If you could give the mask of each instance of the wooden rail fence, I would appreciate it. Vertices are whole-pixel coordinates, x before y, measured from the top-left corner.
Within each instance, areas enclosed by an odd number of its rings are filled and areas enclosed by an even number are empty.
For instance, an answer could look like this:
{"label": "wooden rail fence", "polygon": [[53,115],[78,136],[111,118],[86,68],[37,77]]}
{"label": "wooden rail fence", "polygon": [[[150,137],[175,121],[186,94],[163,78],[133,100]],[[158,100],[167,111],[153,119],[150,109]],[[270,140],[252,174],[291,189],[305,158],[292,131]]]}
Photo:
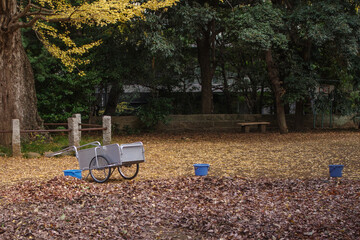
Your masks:
{"label": "wooden rail fence", "polygon": [[[86,131],[103,131],[103,144],[106,145],[110,144],[111,140],[111,116],[103,116],[102,121],[102,125],[90,124],[85,124],[81,123],[81,114],[75,114],[70,118],[68,118],[68,123],[44,123],[44,126],[67,126],[67,129],[48,129],[28,130],[24,130],[20,129],[20,123],[19,119],[12,119],[12,130],[0,130],[0,133],[7,133],[12,134],[12,156],[21,156],[21,133],[31,133],[54,132],[68,132],[69,140],[69,146],[80,146],[81,132]],[[86,126],[88,128],[82,128]]]}

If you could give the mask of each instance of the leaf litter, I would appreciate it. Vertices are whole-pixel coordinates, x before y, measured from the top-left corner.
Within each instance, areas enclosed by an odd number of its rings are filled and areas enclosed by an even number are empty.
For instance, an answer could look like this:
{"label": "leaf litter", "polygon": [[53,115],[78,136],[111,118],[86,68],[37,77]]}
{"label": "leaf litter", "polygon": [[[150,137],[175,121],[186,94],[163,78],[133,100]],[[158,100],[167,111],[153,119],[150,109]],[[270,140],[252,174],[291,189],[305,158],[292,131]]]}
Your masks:
{"label": "leaf litter", "polygon": [[279,179],[247,179],[236,177],[193,177],[178,177],[170,179],[131,181],[107,184],[96,184],[69,177],[59,177],[37,184],[30,181],[15,185],[1,191],[1,207],[0,219],[1,239],[134,239],[295,239],[358,239],[360,235],[359,209],[360,183],[356,180],[342,179],[337,181],[318,179],[309,180]]}
{"label": "leaf litter", "polygon": [[[359,146],[360,135],[356,132],[327,132],[325,133],[301,133],[282,135],[272,133],[264,134],[217,133],[160,134],[141,135],[146,151],[146,163],[140,165],[140,173],[136,180],[124,181],[114,175],[108,184],[98,184],[70,177],[63,177],[61,171],[67,168],[77,168],[76,157],[67,157],[48,159],[10,159],[19,163],[17,171],[27,175],[17,178],[12,176],[11,170],[7,174],[8,178],[0,191],[0,239],[186,239],[360,239],[360,217]],[[343,179],[328,179],[328,164],[344,164]],[[209,163],[211,166],[208,177],[195,177],[192,163]],[[136,141],[134,135],[117,139],[118,143]],[[10,166],[16,168],[16,164],[0,158],[1,164],[5,161]],[[40,170],[43,175],[38,178]],[[1,172],[1,178],[5,178]]]}

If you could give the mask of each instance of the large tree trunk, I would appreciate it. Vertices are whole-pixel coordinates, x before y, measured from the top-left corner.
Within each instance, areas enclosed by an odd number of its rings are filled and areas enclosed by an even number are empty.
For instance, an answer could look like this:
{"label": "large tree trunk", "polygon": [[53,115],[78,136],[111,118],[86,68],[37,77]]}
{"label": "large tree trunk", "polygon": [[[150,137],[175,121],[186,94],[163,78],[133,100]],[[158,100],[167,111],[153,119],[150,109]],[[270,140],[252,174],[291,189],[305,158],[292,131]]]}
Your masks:
{"label": "large tree trunk", "polygon": [[212,80],[216,69],[215,54],[215,39],[217,34],[218,34],[215,30],[215,20],[213,19],[208,23],[206,28],[202,29],[202,36],[196,39],[196,43],[197,41],[198,59],[201,73],[202,99],[202,114],[208,114],[213,113],[213,103]]}
{"label": "large tree trunk", "polygon": [[[20,29],[10,31],[4,28],[6,22],[12,15],[16,13],[16,0],[7,0],[4,5],[0,7],[0,91],[0,130],[11,130],[11,119],[19,119],[21,124],[21,129],[38,129],[42,124],[41,118],[39,116],[37,110],[37,102],[35,88],[34,78],[31,66],[22,44]],[[9,145],[11,142],[11,134],[0,134],[0,144],[5,145]]]}
{"label": "large tree trunk", "polygon": [[202,108],[201,109],[203,114],[209,114],[213,112],[213,99],[212,84],[212,80],[214,72],[211,65],[211,50],[210,39],[209,35],[206,35],[202,38],[197,40],[198,59],[200,67],[201,75],[201,104]]}
{"label": "large tree trunk", "polygon": [[277,113],[277,120],[279,129],[282,134],[288,133],[287,123],[286,122],[285,111],[283,102],[281,98],[285,90],[281,87],[281,83],[278,70],[273,60],[271,50],[267,50],[266,53],[266,60],[268,72],[269,79],[275,96],[276,109]]}
{"label": "large tree trunk", "polygon": [[114,81],[110,84],[112,84],[105,110],[104,115],[108,115],[111,116],[115,115],[116,110],[118,102],[119,97],[123,89],[119,82],[118,81]]}
{"label": "large tree trunk", "polygon": [[[296,102],[295,117],[295,129],[298,131],[300,131],[304,129],[304,105],[305,101],[304,100],[300,100]],[[311,40],[307,40],[303,45],[302,54],[301,52],[304,61],[308,64],[310,64],[311,54],[312,45],[312,41]]]}
{"label": "large tree trunk", "polygon": [[300,131],[304,129],[304,115],[303,113],[304,109],[304,105],[303,101],[298,101],[296,102],[295,117],[295,130]]}

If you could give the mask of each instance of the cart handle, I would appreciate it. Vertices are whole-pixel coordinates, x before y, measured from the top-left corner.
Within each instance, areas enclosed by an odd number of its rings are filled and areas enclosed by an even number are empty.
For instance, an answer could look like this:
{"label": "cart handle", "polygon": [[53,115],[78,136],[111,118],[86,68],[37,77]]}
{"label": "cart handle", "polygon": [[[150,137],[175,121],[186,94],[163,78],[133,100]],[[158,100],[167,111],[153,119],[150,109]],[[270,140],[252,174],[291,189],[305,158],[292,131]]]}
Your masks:
{"label": "cart handle", "polygon": [[45,157],[51,157],[63,154],[63,153],[68,152],[75,151],[76,155],[76,157],[78,156],[77,149],[75,146],[71,146],[66,148],[53,153],[47,154],[46,153]]}
{"label": "cart handle", "polygon": [[97,147],[101,146],[100,142],[99,141],[95,141],[78,147],[74,146],[70,146],[64,149],[60,150],[56,152],[45,155],[45,157],[51,157],[63,154],[63,153],[68,152],[75,151],[75,154],[78,159],[78,149],[79,149],[86,146],[92,145]]}
{"label": "cart handle", "polygon": [[98,146],[96,147],[101,146],[100,142],[99,141],[95,141],[90,143],[89,143],[78,147],[79,150],[81,148],[89,145]]}

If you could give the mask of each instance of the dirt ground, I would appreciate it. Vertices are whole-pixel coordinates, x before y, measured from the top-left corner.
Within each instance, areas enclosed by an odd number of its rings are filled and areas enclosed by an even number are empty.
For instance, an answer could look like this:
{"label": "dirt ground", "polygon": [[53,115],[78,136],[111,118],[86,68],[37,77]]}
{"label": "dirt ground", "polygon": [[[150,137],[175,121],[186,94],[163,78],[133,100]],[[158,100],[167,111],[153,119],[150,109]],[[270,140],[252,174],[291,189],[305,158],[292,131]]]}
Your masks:
{"label": "dirt ground", "polygon": [[[194,163],[205,163],[210,164],[209,176],[216,176],[254,178],[307,179],[320,178],[325,179],[329,177],[329,164],[344,164],[343,177],[355,180],[360,179],[360,131],[334,131],[327,132],[290,133],[283,136],[277,133],[223,133],[215,132],[203,133],[159,133],[114,137],[112,142],[121,144],[139,141],[144,142],[146,162],[140,164],[140,170],[136,180],[160,179],[194,176]],[[42,157],[33,159],[0,157],[0,183],[7,185],[22,182],[26,180],[46,180],[63,175],[63,170],[70,169],[78,169],[77,159],[72,156],[50,158]],[[111,178],[112,183],[123,181],[118,173],[114,172]],[[83,177],[88,175],[85,170]]]}

